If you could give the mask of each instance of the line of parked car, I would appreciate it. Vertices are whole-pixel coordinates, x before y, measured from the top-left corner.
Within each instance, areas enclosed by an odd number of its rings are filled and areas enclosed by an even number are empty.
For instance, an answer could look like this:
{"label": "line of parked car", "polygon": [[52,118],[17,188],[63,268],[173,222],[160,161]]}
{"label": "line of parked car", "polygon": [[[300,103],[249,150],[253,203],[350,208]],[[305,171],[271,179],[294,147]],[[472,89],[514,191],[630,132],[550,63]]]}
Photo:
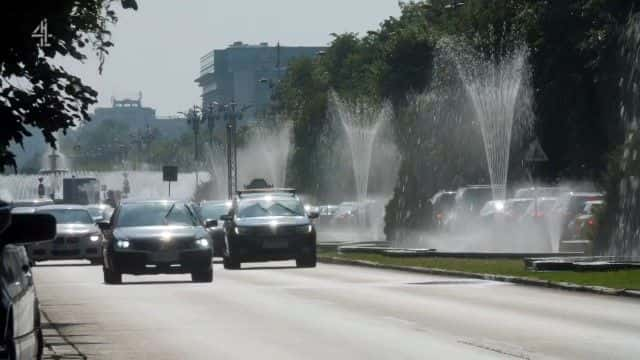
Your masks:
{"label": "line of parked car", "polygon": [[[474,226],[484,226],[501,230],[508,228],[514,233],[526,232],[529,239],[541,239],[549,244],[549,251],[589,251],[589,242],[597,231],[598,221],[598,213],[604,205],[604,194],[599,192],[579,192],[563,187],[531,187],[516,190],[511,198],[503,200],[494,200],[491,185],[472,185],[463,187],[455,191],[440,191],[431,198],[433,213],[432,221],[440,231],[454,233]],[[560,248],[553,248],[553,237],[559,240]]]}

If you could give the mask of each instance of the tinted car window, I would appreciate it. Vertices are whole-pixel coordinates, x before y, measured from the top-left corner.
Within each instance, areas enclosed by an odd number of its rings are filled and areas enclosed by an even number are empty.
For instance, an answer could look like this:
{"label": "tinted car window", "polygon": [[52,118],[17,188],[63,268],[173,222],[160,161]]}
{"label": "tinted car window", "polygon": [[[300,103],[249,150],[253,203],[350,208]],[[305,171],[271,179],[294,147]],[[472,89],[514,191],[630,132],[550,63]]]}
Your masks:
{"label": "tinted car window", "polygon": [[228,214],[229,210],[229,206],[225,204],[203,204],[200,208],[200,212],[203,219],[219,219],[223,215]]}
{"label": "tinted car window", "polygon": [[89,224],[93,223],[93,219],[87,210],[73,209],[62,209],[58,210],[48,210],[38,211],[41,213],[49,214],[55,217],[57,224]]}
{"label": "tinted car window", "polygon": [[303,205],[298,199],[269,199],[264,198],[260,199],[248,199],[239,201],[237,216],[241,218],[261,217],[270,216],[304,216],[305,212]]}
{"label": "tinted car window", "polygon": [[167,225],[177,225],[196,226],[198,222],[189,209],[183,204],[160,203],[156,204],[130,204],[122,206],[118,214],[118,218],[116,224],[117,227],[160,226]]}

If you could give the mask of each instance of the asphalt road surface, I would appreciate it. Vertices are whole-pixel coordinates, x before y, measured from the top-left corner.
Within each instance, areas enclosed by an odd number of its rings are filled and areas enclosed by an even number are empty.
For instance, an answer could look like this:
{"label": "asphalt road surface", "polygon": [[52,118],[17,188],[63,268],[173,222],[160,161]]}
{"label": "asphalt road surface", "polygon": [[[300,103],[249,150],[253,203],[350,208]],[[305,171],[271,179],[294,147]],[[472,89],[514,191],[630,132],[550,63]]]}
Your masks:
{"label": "asphalt road surface", "polygon": [[89,359],[430,359],[520,358],[613,359],[631,359],[640,356],[640,300],[567,292],[485,281],[322,264],[315,269],[294,269],[291,262],[248,265],[239,271],[226,271],[216,263],[214,284],[193,284],[183,275],[125,276],[123,285],[106,286],[102,282],[101,268],[96,266],[79,266],[75,263],[45,263],[34,270],[42,308],[55,326]]}

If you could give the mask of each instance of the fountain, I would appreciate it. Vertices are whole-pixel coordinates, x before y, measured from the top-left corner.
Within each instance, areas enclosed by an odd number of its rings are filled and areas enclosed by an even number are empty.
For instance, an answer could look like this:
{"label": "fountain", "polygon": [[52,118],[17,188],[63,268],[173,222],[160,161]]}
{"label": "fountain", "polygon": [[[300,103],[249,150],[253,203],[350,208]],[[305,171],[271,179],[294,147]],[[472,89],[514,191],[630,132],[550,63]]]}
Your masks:
{"label": "fountain", "polygon": [[345,131],[349,145],[356,188],[358,201],[362,203],[367,200],[370,171],[372,159],[373,147],[379,131],[393,116],[392,108],[390,103],[386,102],[381,105],[377,106],[364,102],[360,102],[350,103],[340,98],[333,90],[330,94],[329,112],[340,121]]}
{"label": "fountain", "polygon": [[51,152],[47,155],[44,156],[43,167],[39,172],[40,175],[48,176],[49,180],[49,195],[54,199],[61,198],[62,194],[60,190],[62,178],[70,171],[63,166],[66,166],[66,157],[62,154],[58,152],[55,148],[51,148]]}
{"label": "fountain", "polygon": [[480,124],[492,189],[494,199],[504,199],[506,195],[506,187],[513,126],[517,111],[516,106],[523,87],[526,73],[526,58],[527,52],[523,47],[497,60],[483,60],[481,56],[475,55],[467,50],[457,52],[454,58],[461,79],[473,106],[477,120]]}
{"label": "fountain", "polygon": [[609,206],[612,210],[612,215],[609,219],[613,227],[603,235],[611,237],[604,239],[603,243],[608,243],[608,248],[598,249],[610,255],[626,257],[632,256],[636,257],[640,255],[640,179],[638,175],[640,171],[640,103],[638,99],[640,86],[640,14],[636,14],[630,18],[621,39],[621,76],[618,83],[620,94],[618,108],[625,135],[622,155],[619,159],[620,163],[620,176],[608,197]]}

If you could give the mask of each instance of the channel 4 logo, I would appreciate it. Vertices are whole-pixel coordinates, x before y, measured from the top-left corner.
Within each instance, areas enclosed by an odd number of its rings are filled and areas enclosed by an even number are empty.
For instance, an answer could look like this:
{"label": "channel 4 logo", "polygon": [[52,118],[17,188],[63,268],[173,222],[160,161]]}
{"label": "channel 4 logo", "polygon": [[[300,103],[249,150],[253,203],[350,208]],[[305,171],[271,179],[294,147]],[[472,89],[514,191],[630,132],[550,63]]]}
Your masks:
{"label": "channel 4 logo", "polygon": [[45,17],[39,24],[32,33],[31,37],[35,39],[39,39],[39,46],[41,47],[45,47],[49,46],[49,42],[48,41],[51,36],[48,32],[48,27],[47,20]]}

